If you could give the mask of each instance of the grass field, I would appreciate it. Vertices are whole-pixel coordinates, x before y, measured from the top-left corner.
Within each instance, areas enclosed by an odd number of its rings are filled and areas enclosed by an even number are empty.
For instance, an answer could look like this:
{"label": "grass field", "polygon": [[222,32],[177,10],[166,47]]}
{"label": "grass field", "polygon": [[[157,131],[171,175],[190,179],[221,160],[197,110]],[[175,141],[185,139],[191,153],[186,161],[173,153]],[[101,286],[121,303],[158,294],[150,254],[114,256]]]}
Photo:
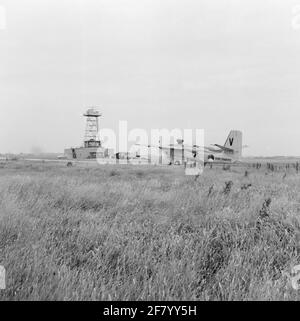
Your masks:
{"label": "grass field", "polygon": [[288,275],[291,267],[300,263],[300,174],[251,169],[245,174],[245,168],[234,168],[227,172],[219,168],[208,169],[196,180],[185,175],[180,167],[112,166],[85,167],[79,166],[67,167],[63,164],[13,162],[0,164],[0,264],[6,268],[6,290],[0,290],[0,300],[299,300],[300,294],[291,287]]}

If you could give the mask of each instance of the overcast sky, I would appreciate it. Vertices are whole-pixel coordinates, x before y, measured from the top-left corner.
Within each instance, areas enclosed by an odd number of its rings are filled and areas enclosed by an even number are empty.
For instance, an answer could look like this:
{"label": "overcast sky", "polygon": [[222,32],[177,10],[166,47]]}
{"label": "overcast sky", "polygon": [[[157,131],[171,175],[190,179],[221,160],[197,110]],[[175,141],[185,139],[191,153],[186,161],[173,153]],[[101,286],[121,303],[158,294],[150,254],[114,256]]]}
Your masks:
{"label": "overcast sky", "polygon": [[205,143],[224,143],[230,129],[241,129],[244,134],[244,144],[250,145],[244,154],[257,155],[300,155],[300,29],[294,28],[299,0],[117,0],[0,0],[0,7],[5,8],[6,16],[6,27],[0,29],[0,152],[28,152],[38,149],[51,152],[62,152],[64,148],[82,144],[85,124],[82,115],[88,105],[99,105],[103,114],[100,126],[116,129],[119,120],[127,120],[130,128],[194,128],[205,129]]}

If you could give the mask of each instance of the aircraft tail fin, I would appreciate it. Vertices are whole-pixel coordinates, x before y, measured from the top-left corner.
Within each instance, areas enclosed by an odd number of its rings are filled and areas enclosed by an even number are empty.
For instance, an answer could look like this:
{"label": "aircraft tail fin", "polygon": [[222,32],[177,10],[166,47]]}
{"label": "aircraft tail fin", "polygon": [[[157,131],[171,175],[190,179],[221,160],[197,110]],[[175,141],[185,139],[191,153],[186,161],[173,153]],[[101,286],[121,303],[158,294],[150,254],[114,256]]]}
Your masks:
{"label": "aircraft tail fin", "polygon": [[240,158],[242,155],[242,132],[237,130],[231,130],[225,142],[224,147],[232,150],[233,151],[233,155],[237,158]]}

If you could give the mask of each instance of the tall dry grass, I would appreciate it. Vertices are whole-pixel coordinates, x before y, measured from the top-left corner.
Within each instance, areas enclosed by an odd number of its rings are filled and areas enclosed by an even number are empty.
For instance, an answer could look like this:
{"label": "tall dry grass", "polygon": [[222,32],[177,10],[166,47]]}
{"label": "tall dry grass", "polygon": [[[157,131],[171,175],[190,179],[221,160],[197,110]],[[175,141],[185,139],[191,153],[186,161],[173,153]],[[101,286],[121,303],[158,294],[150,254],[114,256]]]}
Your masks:
{"label": "tall dry grass", "polygon": [[104,166],[93,168],[77,166],[69,168],[60,165],[16,163],[12,165],[6,164],[0,168],[0,264],[6,267],[7,275],[7,289],[0,291],[0,300],[283,300],[299,300],[299,293],[291,287],[287,274],[291,267],[300,263],[299,249],[300,176],[288,175],[283,179],[281,173],[272,173],[268,175],[261,171],[249,171],[245,176],[245,169],[230,171],[219,169],[208,170],[196,181],[191,177],[185,176],[181,168],[134,166]]}

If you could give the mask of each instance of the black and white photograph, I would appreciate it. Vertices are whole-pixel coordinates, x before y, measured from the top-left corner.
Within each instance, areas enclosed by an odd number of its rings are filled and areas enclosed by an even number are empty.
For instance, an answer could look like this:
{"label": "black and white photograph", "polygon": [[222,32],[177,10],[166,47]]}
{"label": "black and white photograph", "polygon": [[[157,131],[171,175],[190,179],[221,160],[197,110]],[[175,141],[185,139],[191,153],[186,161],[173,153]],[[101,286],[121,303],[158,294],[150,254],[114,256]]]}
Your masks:
{"label": "black and white photograph", "polygon": [[[98,310],[99,317],[118,316],[128,318],[165,316],[172,317],[199,316],[201,305],[210,301],[300,301],[300,0],[0,0],[0,301],[86,301],[105,302]],[[143,309],[133,302],[144,302]]]}

